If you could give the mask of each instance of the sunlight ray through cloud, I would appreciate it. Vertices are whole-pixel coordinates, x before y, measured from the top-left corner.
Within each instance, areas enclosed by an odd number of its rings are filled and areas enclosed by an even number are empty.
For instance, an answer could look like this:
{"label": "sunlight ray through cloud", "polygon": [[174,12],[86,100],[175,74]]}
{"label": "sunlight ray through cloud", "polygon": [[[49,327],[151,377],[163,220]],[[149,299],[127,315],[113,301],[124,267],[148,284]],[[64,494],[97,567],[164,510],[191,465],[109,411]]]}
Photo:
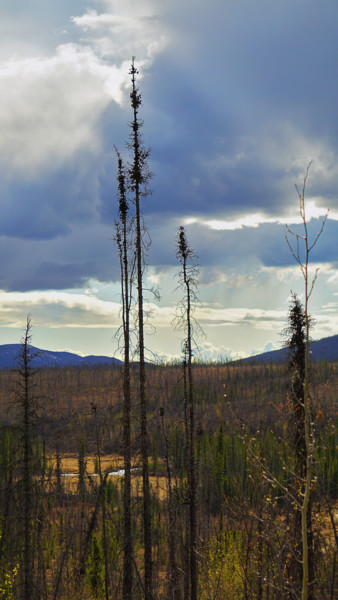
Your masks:
{"label": "sunlight ray through cloud", "polygon": [[26,312],[34,313],[37,335],[51,345],[47,332],[53,329],[55,343],[67,333],[66,347],[94,344],[98,353],[102,344],[110,353],[113,333],[120,324],[119,260],[114,242],[114,221],[117,215],[116,146],[127,163],[130,157],[126,144],[130,134],[130,60],[135,56],[142,103],[140,110],[146,147],[150,147],[151,193],[143,202],[144,216],[152,240],[146,269],[147,287],[160,286],[161,301],[148,303],[155,332],[148,328],[149,345],[176,357],[181,342],[171,323],[179,297],[177,291],[175,239],[178,227],[183,224],[200,263],[199,291],[201,302],[196,312],[208,336],[205,354],[221,347],[236,354],[278,342],[291,290],[303,296],[303,281],[285,242],[286,225],[299,231],[299,205],[295,184],[301,189],[309,161],[311,165],[306,194],[306,212],[312,240],[330,207],[324,231],[311,256],[311,269],[320,268],[311,302],[318,334],[335,334],[337,327],[334,311],[337,285],[338,190],[337,79],[331,75],[338,71],[337,32],[338,4],[325,0],[320,4],[278,0],[257,4],[244,0],[233,2],[216,1],[212,8],[202,0],[193,3],[122,0],[95,0],[55,3],[43,12],[39,2],[28,4],[20,0],[3,7],[3,34],[0,41],[0,196],[1,200],[0,251],[2,257],[0,273],[0,327],[4,341],[20,335]]}

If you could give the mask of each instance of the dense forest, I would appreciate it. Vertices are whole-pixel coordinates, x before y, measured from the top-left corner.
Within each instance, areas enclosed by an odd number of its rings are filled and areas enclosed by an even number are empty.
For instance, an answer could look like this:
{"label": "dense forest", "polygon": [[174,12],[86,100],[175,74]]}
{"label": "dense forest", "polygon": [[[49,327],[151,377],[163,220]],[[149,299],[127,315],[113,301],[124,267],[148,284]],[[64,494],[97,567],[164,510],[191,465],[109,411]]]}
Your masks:
{"label": "dense forest", "polygon": [[145,273],[150,240],[141,206],[149,193],[149,150],[142,144],[141,95],[136,84],[137,71],[132,60],[130,97],[132,113],[127,162],[116,148],[118,166],[115,239],[121,277],[121,328],[116,332],[123,365],[34,369],[30,316],[27,320],[17,370],[0,370],[0,598],[24,600],[139,600],[335,600],[338,590],[338,512],[338,427],[335,364],[310,361],[310,298],[316,279],[308,274],[309,256],[324,230],[325,218],[313,241],[308,237],[305,209],[306,172],[303,189],[298,192],[303,235],[288,230],[287,242],[304,278],[304,306],[294,293],[284,334],[287,357],[285,364],[200,364],[194,359],[199,328],[194,315],[198,299],[198,265],[182,225],[176,235],[178,285],[182,293],[174,324],[182,338],[182,358],[174,364],[156,365],[147,361],[144,329],[150,317],[145,311]]}

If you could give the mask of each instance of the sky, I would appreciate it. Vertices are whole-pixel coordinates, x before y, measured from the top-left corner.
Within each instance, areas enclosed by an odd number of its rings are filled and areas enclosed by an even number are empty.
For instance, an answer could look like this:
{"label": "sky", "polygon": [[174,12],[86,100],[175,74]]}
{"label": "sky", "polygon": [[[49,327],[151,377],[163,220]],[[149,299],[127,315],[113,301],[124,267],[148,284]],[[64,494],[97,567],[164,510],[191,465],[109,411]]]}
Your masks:
{"label": "sky", "polygon": [[313,339],[338,334],[338,40],[337,36],[338,4],[335,0],[137,0],[30,0],[1,1],[0,32],[0,344],[20,342],[28,313],[32,321],[32,344],[44,349],[119,356],[116,333],[121,323],[119,265],[114,236],[114,221],[117,215],[116,146],[126,159],[131,113],[129,101],[131,56],[135,56],[142,101],[143,142],[150,149],[151,195],[143,200],[142,211],[151,238],[144,287],[159,289],[160,300],[146,293],[149,322],[146,331],[147,356],[167,361],[181,356],[182,333],[173,324],[182,292],[178,289],[176,247],[177,229],[183,225],[199,266],[198,295],[194,314],[204,333],[196,337],[198,357],[205,360],[234,359],[281,347],[292,292],[304,301],[304,280],[285,240],[288,227],[299,234],[299,202],[295,183],[301,191],[307,167],[312,160],[306,187],[306,211],[310,243],[315,240],[329,207],[329,215],[323,232],[311,253],[311,277],[319,267],[309,309],[315,320]]}

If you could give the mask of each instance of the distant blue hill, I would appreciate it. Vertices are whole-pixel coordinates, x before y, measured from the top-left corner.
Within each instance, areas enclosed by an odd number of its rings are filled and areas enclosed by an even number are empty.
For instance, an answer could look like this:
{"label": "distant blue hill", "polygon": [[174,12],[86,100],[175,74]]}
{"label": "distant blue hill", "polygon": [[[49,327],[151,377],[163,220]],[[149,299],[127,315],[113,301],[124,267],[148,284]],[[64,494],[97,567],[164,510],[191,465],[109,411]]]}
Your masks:
{"label": "distant blue hill", "polygon": [[[321,360],[334,361],[338,361],[338,335],[332,336],[311,342],[310,347],[311,359],[317,361]],[[286,348],[283,348],[278,350],[267,352],[257,355],[242,359],[235,362],[265,363],[269,363],[282,362],[287,360],[288,352]]]}
{"label": "distant blue hill", "polygon": [[[114,365],[123,364],[120,360],[111,357],[90,355],[83,357],[71,352],[61,352],[42,350],[35,347],[31,346],[32,354],[35,355],[32,361],[33,367],[52,367],[75,366]],[[312,342],[310,348],[312,360],[319,360],[338,361],[338,335],[336,335]],[[5,345],[0,345],[0,369],[8,368],[12,369],[17,367],[21,344],[7,344]],[[284,348],[278,350],[267,352],[235,361],[237,363],[272,363],[283,362],[287,360],[287,350]]]}
{"label": "distant blue hill", "polygon": [[[53,367],[76,366],[91,366],[109,364],[113,365],[122,364],[118,359],[105,356],[96,356],[92,355],[83,357],[71,352],[57,352],[37,349],[39,348],[31,346],[32,353],[33,357],[32,362],[32,366],[37,367]],[[7,344],[5,345],[0,345],[0,370],[5,368],[12,369],[18,367],[18,359],[21,348],[21,344]]]}

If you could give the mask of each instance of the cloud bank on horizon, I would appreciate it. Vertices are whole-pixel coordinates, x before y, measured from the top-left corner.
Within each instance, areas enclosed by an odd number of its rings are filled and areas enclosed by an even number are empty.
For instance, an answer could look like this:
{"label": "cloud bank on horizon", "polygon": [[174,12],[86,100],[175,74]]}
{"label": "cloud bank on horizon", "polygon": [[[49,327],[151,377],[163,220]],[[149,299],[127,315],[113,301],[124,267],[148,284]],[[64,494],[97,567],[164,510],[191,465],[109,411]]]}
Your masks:
{"label": "cloud bank on horizon", "polygon": [[301,186],[308,163],[312,161],[307,190],[309,229],[314,237],[329,206],[330,218],[311,258],[321,268],[311,307],[317,321],[314,337],[337,334],[338,140],[336,111],[338,59],[336,29],[338,5],[330,0],[274,0],[235,0],[191,0],[167,3],[150,0],[97,0],[51,3],[14,0],[3,11],[0,63],[0,186],[1,214],[0,325],[3,343],[15,341],[29,311],[35,324],[34,344],[53,349],[65,347],[84,353],[113,353],[112,331],[118,326],[119,267],[112,237],[115,216],[116,176],[114,144],[124,153],[129,121],[129,70],[131,56],[136,56],[143,99],[144,141],[151,147],[152,195],[144,201],[144,213],[152,238],[147,279],[161,288],[162,301],[152,305],[157,334],[149,339],[149,345],[162,356],[177,356],[180,344],[178,332],[172,332],[171,324],[178,296],[175,280],[175,238],[178,226],[184,223],[191,246],[196,250],[201,266],[198,315],[208,339],[200,342],[203,357],[240,356],[280,345],[279,335],[286,318],[290,289],[302,295],[302,279],[285,242],[285,223],[297,227],[299,216],[295,182]]}

